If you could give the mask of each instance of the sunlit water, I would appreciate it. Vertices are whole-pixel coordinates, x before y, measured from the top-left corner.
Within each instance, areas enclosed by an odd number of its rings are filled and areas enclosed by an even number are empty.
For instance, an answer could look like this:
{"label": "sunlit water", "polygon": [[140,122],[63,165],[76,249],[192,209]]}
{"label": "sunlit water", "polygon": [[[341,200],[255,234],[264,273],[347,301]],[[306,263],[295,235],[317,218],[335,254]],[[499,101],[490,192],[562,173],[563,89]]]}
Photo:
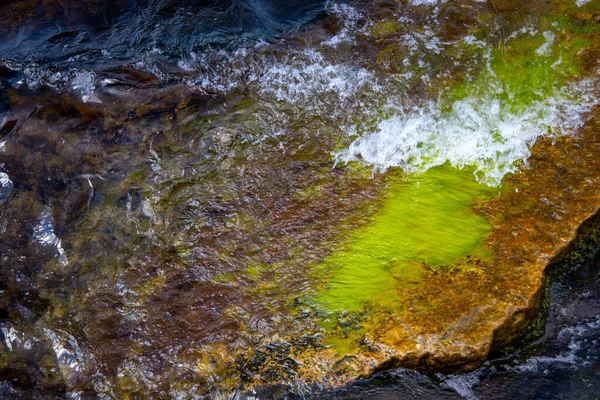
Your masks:
{"label": "sunlit water", "polygon": [[[29,13],[24,1],[0,8],[6,12],[0,56],[0,208],[3,363],[2,395],[31,398],[53,392],[70,398],[144,396],[183,398],[229,396],[233,380],[251,381],[260,360],[243,359],[244,351],[270,338],[309,335],[330,324],[316,319],[376,304],[393,309],[395,288],[419,284],[423,263],[436,269],[467,257],[490,257],[482,242],[490,227],[484,218],[471,212],[471,206],[501,191],[501,179],[526,162],[538,137],[576,134],[598,101],[597,66],[583,68],[580,58],[598,24],[555,15],[538,1],[527,11],[498,13],[485,1],[412,1],[401,4],[382,2],[193,2],[101,2],[68,7],[56,1]],[[362,398],[370,390],[378,396],[503,396],[484,392],[486,378],[504,390],[503,381],[563,374],[562,364],[579,368],[574,349],[596,328],[592,317],[563,326],[574,331],[569,343],[548,339],[536,355],[517,361],[515,367],[489,365],[464,377],[428,376],[401,370],[323,397]],[[309,394],[315,389],[294,381],[294,370],[280,379],[290,393]],[[581,7],[598,16],[597,2],[569,2],[570,12]],[[349,344],[333,342],[342,352]]]}

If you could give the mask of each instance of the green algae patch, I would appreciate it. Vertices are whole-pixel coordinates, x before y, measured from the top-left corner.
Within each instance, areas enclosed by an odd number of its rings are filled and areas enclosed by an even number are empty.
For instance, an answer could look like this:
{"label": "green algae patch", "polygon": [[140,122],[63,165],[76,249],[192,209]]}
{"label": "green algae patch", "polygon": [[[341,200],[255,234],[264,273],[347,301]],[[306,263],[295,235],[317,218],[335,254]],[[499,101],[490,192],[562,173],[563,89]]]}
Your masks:
{"label": "green algae patch", "polygon": [[453,89],[450,94],[450,99],[454,101],[474,96],[485,97],[492,95],[499,100],[508,111],[515,113],[521,112],[535,102],[544,101],[556,95],[572,79],[580,76],[580,52],[590,46],[589,34],[598,28],[592,24],[584,23],[577,24],[571,17],[545,17],[540,24],[548,27],[548,29],[529,33],[524,29],[506,39],[498,46],[492,49],[480,48],[481,56],[487,59],[487,68],[473,80]]}
{"label": "green algae patch", "polygon": [[490,257],[482,242],[492,229],[485,218],[472,211],[473,206],[497,193],[498,189],[489,187],[477,182],[471,170],[467,169],[461,170],[445,165],[433,168],[420,175],[405,177],[390,176],[389,187],[380,209],[374,216],[371,222],[349,234],[343,244],[324,260],[323,267],[331,275],[327,286],[317,297],[318,308],[328,313],[360,311],[366,304],[391,309],[395,308],[395,290],[409,289],[420,283],[429,269],[446,270],[467,256],[482,258]]}

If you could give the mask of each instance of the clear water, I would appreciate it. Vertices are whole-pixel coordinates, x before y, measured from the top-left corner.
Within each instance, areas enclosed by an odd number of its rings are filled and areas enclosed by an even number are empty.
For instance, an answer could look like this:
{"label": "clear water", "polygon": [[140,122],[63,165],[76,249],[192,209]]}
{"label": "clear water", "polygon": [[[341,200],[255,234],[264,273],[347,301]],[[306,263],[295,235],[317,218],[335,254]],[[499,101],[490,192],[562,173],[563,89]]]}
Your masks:
{"label": "clear water", "polygon": [[544,335],[526,347],[504,357],[491,358],[480,368],[470,373],[461,375],[425,374],[403,369],[380,373],[370,379],[357,382],[337,391],[318,394],[315,398],[348,399],[416,399],[420,398],[441,399],[546,399],[595,398],[600,395],[599,374],[600,347],[598,341],[600,325],[599,279],[600,265],[597,257],[560,275],[550,287],[550,302]]}
{"label": "clear water", "polygon": [[[272,367],[261,358],[289,353],[287,341],[247,357],[248,351],[273,338],[296,338],[295,345],[310,349],[328,327],[328,317],[378,306],[393,307],[396,290],[418,284],[424,265],[440,269],[466,257],[491,257],[482,243],[491,225],[472,208],[502,191],[502,178],[526,164],[536,139],[577,134],[598,102],[598,65],[582,56],[597,45],[599,5],[596,1],[533,1],[527,8],[498,11],[492,2],[468,1],[351,2],[313,1],[90,1],[78,5],[56,0],[32,10],[28,2],[18,0],[0,6],[0,160],[0,394],[9,398],[228,398],[261,375],[282,384],[256,393],[259,398],[303,397],[332,398],[526,398],[596,396],[597,276],[584,268],[552,287],[552,313],[544,339],[507,359],[494,360],[469,375],[449,376],[402,370],[386,372],[337,390],[323,392],[297,379],[295,360],[278,360],[285,368]],[[342,353],[356,344],[331,340]],[[570,306],[575,319],[560,318]]]}

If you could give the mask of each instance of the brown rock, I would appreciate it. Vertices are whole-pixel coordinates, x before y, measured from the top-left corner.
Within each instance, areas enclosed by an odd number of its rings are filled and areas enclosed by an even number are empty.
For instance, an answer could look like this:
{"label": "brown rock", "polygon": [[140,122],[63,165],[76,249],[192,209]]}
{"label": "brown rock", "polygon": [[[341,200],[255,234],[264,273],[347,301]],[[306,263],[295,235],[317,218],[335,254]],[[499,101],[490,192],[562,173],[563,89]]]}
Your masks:
{"label": "brown rock", "polygon": [[528,3],[528,0],[488,0],[488,6],[496,12],[500,12],[515,11],[521,8]]}

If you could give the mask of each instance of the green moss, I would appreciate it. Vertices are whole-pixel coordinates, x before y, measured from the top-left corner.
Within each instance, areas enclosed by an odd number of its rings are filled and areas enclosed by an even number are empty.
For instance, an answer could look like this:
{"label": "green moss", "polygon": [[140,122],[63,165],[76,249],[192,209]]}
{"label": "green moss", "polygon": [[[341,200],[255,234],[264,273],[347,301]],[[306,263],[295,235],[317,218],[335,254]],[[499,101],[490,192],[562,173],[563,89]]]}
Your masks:
{"label": "green moss", "polygon": [[446,165],[431,169],[422,175],[405,178],[390,177],[388,194],[379,211],[370,223],[351,233],[340,247],[324,260],[322,267],[331,277],[325,290],[316,297],[319,309],[329,312],[357,311],[369,303],[379,306],[393,308],[396,290],[417,285],[422,279],[426,270],[424,266],[439,268],[454,264],[467,255],[485,258],[489,254],[481,244],[491,228],[485,219],[472,211],[473,205],[498,191],[477,183],[471,170],[458,170]]}
{"label": "green moss", "polygon": [[535,102],[544,100],[553,95],[571,79],[580,75],[580,61],[577,53],[591,44],[586,34],[596,28],[589,24],[577,24],[568,16],[545,21],[552,29],[532,35],[525,33],[509,39],[486,55],[489,61],[486,70],[466,84],[454,88],[449,95],[452,101],[460,100],[471,96],[484,97],[492,95],[501,101],[507,111],[518,113]]}
{"label": "green moss", "polygon": [[600,31],[600,26],[597,22],[592,20],[588,21],[584,21],[567,16],[558,17],[553,20],[553,26],[555,30],[567,32],[573,34],[585,34],[594,33]]}
{"label": "green moss", "polygon": [[370,34],[376,37],[384,37],[389,36],[399,31],[400,31],[400,26],[398,22],[394,20],[383,20],[373,25],[369,30]]}
{"label": "green moss", "polygon": [[148,174],[148,172],[144,166],[140,166],[134,171],[129,175],[122,185],[123,187],[134,186],[142,184],[147,178]]}
{"label": "green moss", "polygon": [[596,15],[600,14],[600,3],[596,1],[590,1],[585,4],[579,7],[577,7],[577,9],[573,8],[574,11],[578,11],[583,12],[596,14]]}

